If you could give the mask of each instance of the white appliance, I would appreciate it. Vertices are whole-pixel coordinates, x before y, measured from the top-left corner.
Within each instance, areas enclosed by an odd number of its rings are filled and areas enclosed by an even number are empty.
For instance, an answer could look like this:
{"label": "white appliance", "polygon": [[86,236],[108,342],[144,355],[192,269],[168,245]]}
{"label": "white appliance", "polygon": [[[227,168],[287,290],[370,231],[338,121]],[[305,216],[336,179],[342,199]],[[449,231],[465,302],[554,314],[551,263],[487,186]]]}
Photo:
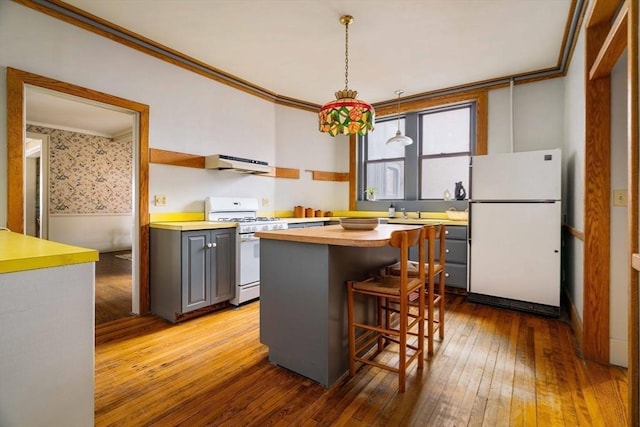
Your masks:
{"label": "white appliance", "polygon": [[237,222],[236,283],[235,295],[229,302],[236,306],[260,297],[260,251],[259,238],[253,234],[258,231],[284,229],[288,228],[288,222],[274,217],[257,217],[258,199],[248,198],[214,197],[205,197],[205,217],[207,221]]}
{"label": "white appliance", "polygon": [[560,307],[561,247],[561,150],[554,149],[537,151],[473,156],[471,160],[469,231],[470,240],[469,273],[469,300],[472,301],[554,316],[558,316]]}

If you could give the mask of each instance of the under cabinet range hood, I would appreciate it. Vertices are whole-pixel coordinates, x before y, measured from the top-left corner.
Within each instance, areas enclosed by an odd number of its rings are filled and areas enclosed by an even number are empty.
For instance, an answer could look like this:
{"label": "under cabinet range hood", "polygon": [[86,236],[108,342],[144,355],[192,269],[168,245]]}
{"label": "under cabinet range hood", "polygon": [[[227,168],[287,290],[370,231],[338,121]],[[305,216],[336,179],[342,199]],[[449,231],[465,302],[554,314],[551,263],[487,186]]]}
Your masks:
{"label": "under cabinet range hood", "polygon": [[252,174],[269,173],[271,170],[267,162],[231,156],[218,154],[205,157],[205,168],[210,169],[227,170],[242,173]]}

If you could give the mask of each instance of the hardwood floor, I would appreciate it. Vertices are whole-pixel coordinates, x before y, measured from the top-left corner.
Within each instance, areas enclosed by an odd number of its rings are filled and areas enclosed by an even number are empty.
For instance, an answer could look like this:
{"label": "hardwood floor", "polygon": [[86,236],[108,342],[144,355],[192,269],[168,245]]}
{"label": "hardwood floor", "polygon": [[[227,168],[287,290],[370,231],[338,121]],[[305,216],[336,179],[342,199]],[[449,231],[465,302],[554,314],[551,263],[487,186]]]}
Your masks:
{"label": "hardwood floor", "polygon": [[446,334],[442,343],[436,340],[435,351],[421,374],[414,366],[407,373],[407,393],[398,394],[395,374],[372,367],[361,368],[353,379],[345,378],[328,391],[310,380],[269,363],[267,347],[259,343],[259,302],[228,309],[174,325],[154,316],[132,317],[96,326],[95,425],[100,426],[191,426],[210,425],[253,426],[276,425],[317,426],[321,425],[396,426],[530,425],[545,426],[626,426],[626,373],[624,369],[585,362],[576,355],[572,333],[567,322],[468,303],[460,296],[448,296]]}
{"label": "hardwood floor", "polygon": [[99,260],[96,264],[95,271],[95,324],[98,325],[131,316],[132,302],[132,295],[131,291],[132,283],[132,263],[130,260],[119,258],[115,255],[119,255],[130,253],[130,251],[120,251],[116,252],[106,252],[100,253]]}

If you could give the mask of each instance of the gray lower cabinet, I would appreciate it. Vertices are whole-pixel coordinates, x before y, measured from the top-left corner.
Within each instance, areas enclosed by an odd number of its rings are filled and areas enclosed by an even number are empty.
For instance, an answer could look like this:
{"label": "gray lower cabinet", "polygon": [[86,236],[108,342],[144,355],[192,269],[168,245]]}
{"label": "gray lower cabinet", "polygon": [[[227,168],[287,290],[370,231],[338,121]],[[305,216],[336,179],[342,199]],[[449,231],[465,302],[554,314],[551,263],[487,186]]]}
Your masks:
{"label": "gray lower cabinet", "polygon": [[[445,242],[445,282],[446,286],[467,290],[467,226],[459,226],[445,225],[445,231],[446,235]],[[438,240],[436,243],[436,261],[438,261],[440,246]],[[417,251],[412,251],[410,256],[412,260],[417,260]]]}
{"label": "gray lower cabinet", "polygon": [[236,233],[235,228],[209,230],[181,231],[152,228],[150,234],[150,292],[151,312],[173,322],[180,321],[184,314],[230,300],[235,294],[235,275]]}

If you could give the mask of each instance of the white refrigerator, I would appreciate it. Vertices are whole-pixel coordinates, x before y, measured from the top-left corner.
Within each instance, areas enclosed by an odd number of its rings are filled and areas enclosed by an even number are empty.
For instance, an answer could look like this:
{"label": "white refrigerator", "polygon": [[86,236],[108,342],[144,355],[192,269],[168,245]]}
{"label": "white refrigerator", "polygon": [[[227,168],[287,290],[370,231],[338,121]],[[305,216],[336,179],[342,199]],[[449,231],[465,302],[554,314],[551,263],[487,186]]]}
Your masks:
{"label": "white refrigerator", "polygon": [[469,231],[469,300],[494,305],[558,317],[560,306],[561,251],[561,150],[554,149],[537,151],[473,156],[471,160]]}

